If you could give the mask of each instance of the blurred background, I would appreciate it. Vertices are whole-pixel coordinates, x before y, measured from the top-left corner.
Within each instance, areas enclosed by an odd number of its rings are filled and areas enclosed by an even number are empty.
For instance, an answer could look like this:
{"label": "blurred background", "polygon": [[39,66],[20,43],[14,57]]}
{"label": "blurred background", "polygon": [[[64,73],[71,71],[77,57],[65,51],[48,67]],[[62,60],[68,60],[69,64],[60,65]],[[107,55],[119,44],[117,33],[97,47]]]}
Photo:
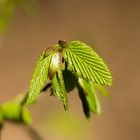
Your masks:
{"label": "blurred background", "polygon": [[[50,97],[48,92],[41,96],[37,103],[30,107],[33,117],[33,127],[39,134],[41,138],[32,138],[23,126],[10,123],[7,123],[2,132],[2,140],[67,140],[127,140],[140,140],[140,98],[139,89],[140,67],[140,58],[139,54],[140,50],[140,1],[136,0],[65,0],[36,0],[36,1],[31,8],[35,7],[35,13],[28,6],[18,7],[14,10],[13,17],[5,31],[0,33],[0,103],[12,99],[28,87],[32,72],[39,55],[44,49],[54,44],[56,44],[59,39],[66,39],[67,41],[76,40],[80,40],[90,45],[102,56],[109,67],[111,69],[114,80],[113,85],[109,90],[111,95],[111,98],[102,97],[99,93],[100,102],[101,100],[102,114],[99,116],[93,115],[90,121],[87,121],[82,111],[81,103],[78,97],[76,89],[69,94],[69,102],[70,110],[68,114],[64,112],[62,104],[55,97]],[[6,25],[9,20],[6,19]]]}

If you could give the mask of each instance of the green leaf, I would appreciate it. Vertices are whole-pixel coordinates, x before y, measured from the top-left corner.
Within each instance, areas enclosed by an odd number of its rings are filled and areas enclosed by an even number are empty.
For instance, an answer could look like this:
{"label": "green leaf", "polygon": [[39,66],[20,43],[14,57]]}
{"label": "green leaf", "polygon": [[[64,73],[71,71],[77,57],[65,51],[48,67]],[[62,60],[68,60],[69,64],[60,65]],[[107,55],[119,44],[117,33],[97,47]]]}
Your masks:
{"label": "green leaf", "polygon": [[97,96],[96,96],[94,87],[92,83],[85,80],[81,78],[78,79],[79,84],[83,90],[84,92],[85,97],[89,106],[90,111],[95,113],[100,114],[101,110],[100,111],[100,106]]}
{"label": "green leaf", "polygon": [[2,104],[1,107],[3,119],[6,120],[20,121],[21,119],[20,110],[21,108],[19,103],[11,102],[6,102]]}
{"label": "green leaf", "polygon": [[94,88],[96,89],[101,93],[103,94],[101,95],[108,96],[110,95],[108,90],[103,86],[102,85],[94,84]]}
{"label": "green leaf", "polygon": [[90,47],[83,43],[79,41],[73,41],[69,43],[67,48],[64,48],[62,54],[63,52],[63,56],[68,65],[68,69],[74,73],[79,77],[80,77],[89,81],[92,81],[98,84],[104,85],[108,85],[111,86],[112,84],[112,77],[110,72],[108,68],[101,57]]}
{"label": "green leaf", "polygon": [[52,92],[54,96],[58,96],[61,101],[63,102],[64,108],[67,112],[68,108],[68,106],[67,93],[65,87],[64,81],[62,73],[63,72],[59,69],[56,73],[53,79],[52,80],[52,85],[51,89],[52,87]]}
{"label": "green leaf", "polygon": [[75,88],[77,80],[77,77],[74,76],[71,71],[70,71],[66,69],[62,71],[63,73],[64,81],[67,93],[68,92],[69,92]]}
{"label": "green leaf", "polygon": [[28,96],[26,102],[27,105],[31,104],[34,100],[35,101],[41,91],[45,85],[46,81],[47,83],[48,75],[49,68],[51,57],[52,59],[52,52],[50,55],[50,52],[46,53],[47,52],[43,52],[43,53],[40,57],[36,65],[35,69],[33,73],[32,78],[30,82],[30,84],[28,92]]}
{"label": "green leaf", "polygon": [[83,110],[84,113],[87,118],[90,118],[90,113],[91,113],[89,105],[87,100],[85,94],[84,90],[80,87],[82,86],[77,85],[78,90],[80,99],[81,99]]}
{"label": "green leaf", "polygon": [[32,122],[32,118],[30,113],[28,109],[29,108],[23,107],[22,108],[22,121],[26,124],[31,124]]}
{"label": "green leaf", "polygon": [[14,102],[6,102],[1,105],[1,110],[0,108],[1,112],[1,115],[3,119],[3,120],[7,120],[19,122],[23,123],[30,124],[32,119],[31,120],[31,116],[27,108],[23,107],[19,102],[12,101]]}

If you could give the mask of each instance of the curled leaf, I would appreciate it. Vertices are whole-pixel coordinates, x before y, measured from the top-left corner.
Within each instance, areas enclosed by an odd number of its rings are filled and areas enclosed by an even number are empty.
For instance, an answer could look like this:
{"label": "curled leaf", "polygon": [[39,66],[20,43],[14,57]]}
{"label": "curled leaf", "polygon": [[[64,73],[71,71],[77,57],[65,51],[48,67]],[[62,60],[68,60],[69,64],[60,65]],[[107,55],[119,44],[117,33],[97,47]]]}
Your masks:
{"label": "curled leaf", "polygon": [[62,72],[59,68],[52,80],[52,88],[51,86],[53,95],[59,97],[59,98],[63,103],[64,108],[67,112],[68,108],[68,105],[67,94],[65,86],[63,77]]}
{"label": "curled leaf", "polygon": [[66,69],[61,72],[63,72],[63,76],[66,89],[67,92],[69,92],[73,90],[75,88],[77,80],[77,77],[74,76],[71,71],[70,71]]}
{"label": "curled leaf", "polygon": [[90,111],[95,113],[100,114],[101,111],[99,102],[95,92],[94,86],[92,85],[93,84],[81,78],[79,78],[78,81],[80,86],[83,90],[84,91],[80,94],[85,94],[80,96],[85,96],[85,98],[86,100]]}
{"label": "curled leaf", "polygon": [[27,108],[23,107],[19,102],[12,101],[14,102],[6,102],[1,105],[1,115],[3,120],[6,120],[19,122],[27,124],[30,124],[32,120],[31,116]]}
{"label": "curled leaf", "polygon": [[59,67],[59,65],[61,65],[62,58],[60,53],[59,52],[55,52],[52,57],[50,64],[49,71],[49,79],[52,80],[56,72]]}

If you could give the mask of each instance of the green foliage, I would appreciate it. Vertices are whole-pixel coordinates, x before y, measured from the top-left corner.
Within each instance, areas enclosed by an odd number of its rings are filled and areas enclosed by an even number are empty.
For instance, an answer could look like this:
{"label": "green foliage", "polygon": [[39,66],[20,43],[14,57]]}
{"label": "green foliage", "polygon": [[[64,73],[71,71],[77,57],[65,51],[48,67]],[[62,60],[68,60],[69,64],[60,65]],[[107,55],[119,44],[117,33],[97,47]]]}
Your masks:
{"label": "green foliage", "polygon": [[109,85],[109,87],[112,83],[112,78],[109,70],[105,63],[103,62],[102,58],[100,58],[98,54],[90,47],[83,43],[79,41],[73,41],[68,44],[68,47],[63,50],[63,54],[64,58],[68,65],[68,69],[73,72],[79,77],[80,77],[89,81],[92,81],[99,84],[104,85]]}
{"label": "green foliage", "polygon": [[57,72],[52,80],[52,92],[54,96],[58,96],[63,103],[65,111],[66,110],[68,110],[68,106],[67,93],[65,87],[63,78],[62,73],[59,69],[58,72]]}
{"label": "green foliage", "polygon": [[104,62],[102,58],[90,47],[83,43],[79,41],[73,41],[68,44],[64,41],[60,40],[57,44],[52,47],[51,51],[44,52],[39,59],[35,68],[30,84],[28,92],[28,94],[26,102],[27,105],[31,103],[36,100],[37,97],[43,89],[44,87],[47,83],[48,77],[51,81],[52,96],[57,96],[63,103],[65,110],[68,110],[68,104],[67,93],[74,89],[76,85],[79,91],[79,96],[82,102],[84,112],[87,118],[89,118],[91,112],[98,114],[100,113],[100,106],[95,91],[95,89],[99,89],[102,93],[107,93],[104,87],[106,85],[111,86],[112,84],[112,77],[110,72],[107,66]]}
{"label": "green foliage", "polygon": [[32,118],[30,113],[28,109],[26,108],[28,107],[22,107],[22,121],[26,124],[31,124],[32,122]]}
{"label": "green foliage", "polygon": [[59,52],[55,52],[52,57],[52,59],[50,64],[49,77],[51,81],[52,79],[52,93],[54,96],[58,96],[61,101],[63,102],[64,108],[66,110],[68,110],[68,107],[67,94],[64,83],[64,81],[61,68],[62,60],[61,54]]}
{"label": "green foliage", "polygon": [[83,108],[85,105],[84,102],[85,102],[86,102],[86,109],[87,108],[89,109],[85,110],[85,115],[88,117],[90,117],[90,112],[93,112],[99,114],[101,112],[99,102],[97,97],[95,93],[95,89],[94,88],[93,83],[87,81],[81,78],[79,78],[78,81],[80,87],[79,92],[81,98],[83,98],[84,98],[84,100],[86,101],[83,102],[83,99],[81,99],[81,100],[83,104]]}
{"label": "green foliage", "polygon": [[76,85],[77,79],[72,73],[72,72],[66,69],[61,72],[63,72],[63,76],[66,90],[68,92],[72,91],[75,87]]}
{"label": "green foliage", "polygon": [[6,120],[11,121],[22,122],[20,123],[30,124],[32,120],[31,117],[31,116],[27,108],[22,106],[19,102],[11,101],[12,102],[7,102],[3,103],[0,107],[0,113],[1,121]]}
{"label": "green foliage", "polygon": [[109,96],[109,92],[108,91],[104,86],[96,84],[94,84],[94,89],[100,92],[101,93],[103,94],[101,95],[108,96]]}
{"label": "green foliage", "polygon": [[45,85],[48,79],[49,68],[51,57],[52,59],[52,54],[49,53],[51,52],[43,52],[40,57],[37,63],[34,71],[32,77],[29,88],[28,93],[28,95],[26,103],[28,105],[35,101],[37,97]]}

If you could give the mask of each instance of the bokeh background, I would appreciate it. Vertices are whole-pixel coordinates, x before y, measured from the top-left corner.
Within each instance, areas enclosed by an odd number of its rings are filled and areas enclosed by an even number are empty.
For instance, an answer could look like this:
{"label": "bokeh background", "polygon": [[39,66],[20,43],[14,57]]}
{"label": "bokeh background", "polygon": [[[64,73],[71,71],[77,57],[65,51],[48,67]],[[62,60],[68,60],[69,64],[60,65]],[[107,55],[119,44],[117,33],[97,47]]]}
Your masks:
{"label": "bokeh background", "polygon": [[12,99],[27,88],[29,83],[34,66],[39,55],[44,49],[56,43],[60,39],[66,39],[67,41],[76,40],[80,40],[94,47],[94,48],[105,60],[112,72],[113,78],[113,86],[109,89],[111,97],[107,98],[99,95],[102,107],[102,114],[99,116],[93,115],[90,121],[86,120],[83,114],[81,104],[76,91],[75,90],[69,94],[69,101],[70,111],[67,115],[63,110],[62,104],[54,97],[50,97],[48,92],[41,96],[37,103],[30,107],[33,117],[33,122],[32,127],[38,132],[41,137],[37,139],[31,137],[25,127],[7,122],[2,132],[2,140],[84,140],[140,140],[140,95],[139,91],[140,67],[140,2],[135,0],[55,0],[37,0],[37,12],[31,15],[26,14],[19,8],[17,8],[14,14],[13,20],[5,33],[1,33],[0,40],[0,103]]}

